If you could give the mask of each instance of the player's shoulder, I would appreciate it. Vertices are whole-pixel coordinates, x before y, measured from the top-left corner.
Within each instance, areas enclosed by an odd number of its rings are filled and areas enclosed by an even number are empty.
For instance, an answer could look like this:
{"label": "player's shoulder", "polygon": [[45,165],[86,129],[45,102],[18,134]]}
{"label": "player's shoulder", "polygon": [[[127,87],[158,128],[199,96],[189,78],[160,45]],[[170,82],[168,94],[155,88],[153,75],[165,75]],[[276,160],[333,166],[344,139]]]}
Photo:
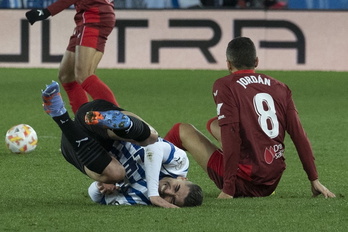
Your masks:
{"label": "player's shoulder", "polygon": [[217,86],[225,85],[231,82],[235,77],[233,74],[230,74],[219,78],[214,81],[214,87],[219,87]]}

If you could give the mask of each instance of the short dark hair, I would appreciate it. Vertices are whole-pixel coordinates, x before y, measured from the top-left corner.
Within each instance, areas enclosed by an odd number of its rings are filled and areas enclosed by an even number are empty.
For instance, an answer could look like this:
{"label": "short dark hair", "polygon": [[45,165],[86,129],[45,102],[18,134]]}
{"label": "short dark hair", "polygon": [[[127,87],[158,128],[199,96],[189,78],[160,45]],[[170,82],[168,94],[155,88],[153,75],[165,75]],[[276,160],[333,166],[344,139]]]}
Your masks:
{"label": "short dark hair", "polygon": [[232,63],[232,65],[238,69],[251,69],[255,68],[256,54],[256,49],[254,44],[250,38],[246,37],[237,37],[229,42],[229,43],[226,50],[226,56],[228,61]]}
{"label": "short dark hair", "polygon": [[199,185],[191,183],[188,184],[189,188],[189,192],[187,196],[184,200],[184,204],[183,207],[193,207],[202,205],[203,199],[203,193],[202,189]]}

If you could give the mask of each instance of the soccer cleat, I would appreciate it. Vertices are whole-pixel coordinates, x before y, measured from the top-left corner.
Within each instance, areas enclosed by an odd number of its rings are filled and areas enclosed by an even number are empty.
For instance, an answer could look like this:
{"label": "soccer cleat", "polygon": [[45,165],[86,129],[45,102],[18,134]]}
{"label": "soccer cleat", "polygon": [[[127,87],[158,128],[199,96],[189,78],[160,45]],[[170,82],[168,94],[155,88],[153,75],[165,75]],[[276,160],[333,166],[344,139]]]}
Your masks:
{"label": "soccer cleat", "polygon": [[46,113],[50,115],[52,117],[57,117],[63,115],[66,111],[62,97],[61,97],[59,85],[56,81],[52,81],[52,83],[46,86],[46,89],[42,91],[43,106]]}
{"label": "soccer cleat", "polygon": [[106,128],[119,130],[117,129],[128,129],[131,125],[132,123],[129,117],[126,115],[117,110],[110,110],[108,111],[91,111],[87,112],[85,116],[85,120],[86,124],[91,125],[97,125],[105,127]]}

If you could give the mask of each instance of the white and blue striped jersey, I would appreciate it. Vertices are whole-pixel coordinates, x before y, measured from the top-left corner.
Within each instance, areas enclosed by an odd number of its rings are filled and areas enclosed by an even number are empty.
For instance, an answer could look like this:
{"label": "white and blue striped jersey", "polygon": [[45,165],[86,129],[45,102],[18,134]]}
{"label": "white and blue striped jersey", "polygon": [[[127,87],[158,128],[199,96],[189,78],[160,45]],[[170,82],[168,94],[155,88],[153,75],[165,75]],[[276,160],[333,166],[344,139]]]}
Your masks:
{"label": "white and blue striped jersey", "polygon": [[120,190],[110,195],[104,195],[100,193],[95,182],[89,187],[89,194],[92,200],[101,204],[122,205],[131,205],[138,204],[147,205],[151,204],[149,197],[152,196],[158,196],[158,185],[161,178],[168,176],[175,178],[179,176],[186,177],[188,172],[189,162],[186,152],[167,141],[160,138],[157,142],[146,147],[137,146],[128,142],[115,142],[113,147],[110,152],[124,167],[126,171],[126,177],[123,183],[118,183]]}

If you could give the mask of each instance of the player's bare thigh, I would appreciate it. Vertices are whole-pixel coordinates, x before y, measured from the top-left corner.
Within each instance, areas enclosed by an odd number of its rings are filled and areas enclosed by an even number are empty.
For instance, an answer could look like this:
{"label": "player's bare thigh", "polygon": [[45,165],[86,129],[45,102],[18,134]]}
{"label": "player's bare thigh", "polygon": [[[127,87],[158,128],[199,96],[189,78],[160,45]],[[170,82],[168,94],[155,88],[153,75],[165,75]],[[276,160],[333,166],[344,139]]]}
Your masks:
{"label": "player's bare thigh", "polygon": [[75,81],[75,53],[67,50],[64,54],[61,62],[60,65],[58,77],[61,83],[69,83]]}
{"label": "player's bare thigh", "polygon": [[76,46],[75,55],[75,79],[78,83],[82,83],[85,79],[91,75],[95,74],[95,72],[101,59],[102,59],[103,53],[99,51],[98,51],[94,48],[82,46]]}
{"label": "player's bare thigh", "polygon": [[213,153],[217,150],[218,150],[218,147],[214,144],[204,135],[193,126],[193,125],[185,123],[181,123],[183,124],[180,124],[180,138],[182,142],[183,147],[187,149],[187,150],[192,156],[195,160],[203,169],[203,170],[207,172],[207,165],[210,158]]}
{"label": "player's bare thigh", "polygon": [[210,131],[209,131],[216,140],[221,144],[221,130],[219,125],[218,124],[218,120],[216,117],[216,119],[211,121],[209,127],[210,125]]}
{"label": "player's bare thigh", "polygon": [[100,182],[107,183],[114,183],[122,181],[125,177],[125,170],[123,166],[121,165],[119,161],[118,162],[113,156],[111,161],[101,174],[99,174],[90,170],[86,167],[85,166],[85,171],[88,176],[93,179]]}

